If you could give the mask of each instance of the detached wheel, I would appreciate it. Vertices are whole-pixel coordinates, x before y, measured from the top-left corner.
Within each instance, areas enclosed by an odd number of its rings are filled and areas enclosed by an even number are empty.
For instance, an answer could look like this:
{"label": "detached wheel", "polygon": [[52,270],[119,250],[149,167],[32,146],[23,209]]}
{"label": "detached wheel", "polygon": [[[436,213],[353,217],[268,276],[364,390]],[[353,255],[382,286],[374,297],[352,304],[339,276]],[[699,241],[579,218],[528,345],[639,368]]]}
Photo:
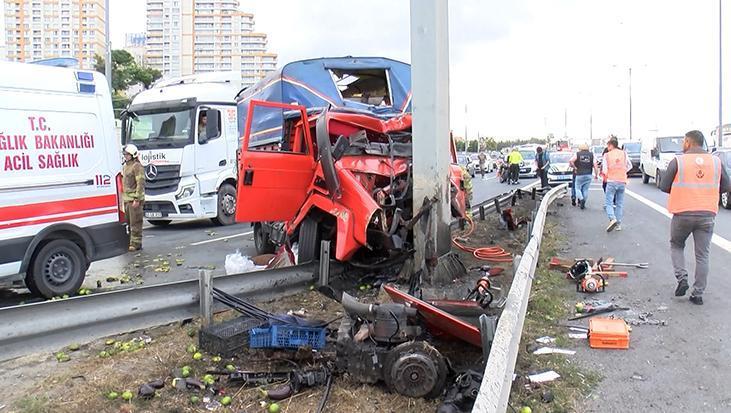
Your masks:
{"label": "detached wheel", "polygon": [[642,180],[643,184],[648,184],[649,182],[650,177],[645,171],[643,167],[641,170],[642,176]]}
{"label": "detached wheel", "polygon": [[78,291],[84,279],[86,270],[89,264],[83,252],[79,246],[70,240],[61,239],[48,242],[36,253],[30,266],[30,270],[26,276],[26,284],[31,292],[46,298],[68,294],[70,295]]}
{"label": "detached wheel", "polygon": [[307,217],[301,224],[299,229],[298,248],[298,263],[302,264],[303,263],[315,261],[318,257],[319,247],[319,226],[317,221],[310,217]]}
{"label": "detached wheel", "polygon": [[169,225],[172,221],[170,220],[148,220],[149,223],[155,226],[164,227]]}
{"label": "detached wheel", "polygon": [[721,194],[721,200],[720,198],[721,206],[726,209],[731,209],[731,193],[727,192],[725,192]]}
{"label": "detached wheel", "polygon": [[254,236],[255,248],[258,255],[271,254],[275,252],[275,246],[270,240],[269,235],[263,228],[261,224],[257,223],[254,227]]}
{"label": "detached wheel", "polygon": [[217,216],[211,220],[217,225],[223,226],[235,224],[236,202],[236,190],[232,185],[225,183],[220,186],[218,193],[218,199]]}

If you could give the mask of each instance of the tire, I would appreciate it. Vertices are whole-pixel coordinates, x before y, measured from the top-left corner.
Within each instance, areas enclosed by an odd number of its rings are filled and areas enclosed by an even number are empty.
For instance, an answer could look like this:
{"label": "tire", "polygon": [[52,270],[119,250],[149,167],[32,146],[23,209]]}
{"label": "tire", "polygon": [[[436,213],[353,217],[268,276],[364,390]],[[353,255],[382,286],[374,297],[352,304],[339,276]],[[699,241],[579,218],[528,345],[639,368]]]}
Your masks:
{"label": "tire", "polygon": [[299,229],[298,248],[298,264],[315,261],[318,257],[319,249],[319,227],[317,221],[308,216],[301,224]]}
{"label": "tire", "polygon": [[731,193],[727,192],[725,192],[721,194],[720,201],[722,207],[726,209],[731,209]]}
{"label": "tire", "polygon": [[254,227],[254,238],[255,248],[258,255],[271,254],[275,252],[275,245],[270,241],[269,236],[263,229],[262,224],[258,223]]}
{"label": "tire", "polygon": [[149,223],[155,226],[162,227],[168,226],[172,221],[170,220],[148,220]]}
{"label": "tire", "polygon": [[642,176],[642,180],[643,184],[648,184],[649,182],[650,176],[645,172],[644,168],[645,167],[641,168]]}
{"label": "tire", "polygon": [[234,187],[227,183],[223,183],[218,190],[218,197],[217,216],[211,220],[217,225],[224,226],[235,224],[236,200],[236,191]]}
{"label": "tire", "polygon": [[65,239],[59,239],[48,242],[35,253],[30,266],[30,270],[26,276],[26,284],[30,291],[47,299],[58,296],[70,295],[78,291],[84,280],[86,270],[89,264],[81,248],[72,241]]}
{"label": "tire", "polygon": [[657,171],[656,169],[655,181],[656,187],[659,188],[660,188],[661,182],[661,177],[659,169]]}

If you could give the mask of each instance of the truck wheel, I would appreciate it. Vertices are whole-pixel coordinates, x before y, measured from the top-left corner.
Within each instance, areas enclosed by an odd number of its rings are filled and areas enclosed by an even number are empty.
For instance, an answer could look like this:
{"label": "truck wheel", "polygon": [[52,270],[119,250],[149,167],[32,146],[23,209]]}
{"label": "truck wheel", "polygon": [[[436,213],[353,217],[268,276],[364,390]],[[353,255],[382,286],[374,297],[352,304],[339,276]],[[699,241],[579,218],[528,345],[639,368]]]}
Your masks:
{"label": "truck wheel", "polygon": [[656,169],[655,181],[656,187],[659,188],[660,188],[661,182],[661,177],[659,169],[657,171]]}
{"label": "truck wheel", "polygon": [[223,226],[230,225],[235,223],[236,201],[236,190],[232,185],[225,183],[220,186],[218,193],[218,201],[217,216],[211,220],[217,225]]}
{"label": "truck wheel", "polygon": [[89,264],[81,248],[72,241],[64,239],[49,241],[36,253],[30,265],[30,270],[26,276],[26,284],[31,292],[47,298],[75,293],[82,284]]}
{"label": "truck wheel", "polygon": [[317,221],[308,216],[301,224],[299,229],[298,248],[298,263],[300,264],[316,260],[319,250],[319,227]]}
{"label": "truck wheel", "polygon": [[261,224],[257,223],[254,227],[254,236],[255,248],[258,255],[271,254],[275,252],[275,246],[270,240],[268,233],[264,231]]}
{"label": "truck wheel", "polygon": [[731,209],[731,193],[727,192],[725,192],[721,194],[721,204],[723,208],[727,209]]}
{"label": "truck wheel", "polygon": [[155,226],[164,227],[164,226],[168,226],[171,222],[171,220],[148,220],[149,223]]}
{"label": "truck wheel", "polygon": [[641,168],[642,176],[642,180],[643,184],[648,184],[649,182],[650,176],[645,172],[644,167]]}

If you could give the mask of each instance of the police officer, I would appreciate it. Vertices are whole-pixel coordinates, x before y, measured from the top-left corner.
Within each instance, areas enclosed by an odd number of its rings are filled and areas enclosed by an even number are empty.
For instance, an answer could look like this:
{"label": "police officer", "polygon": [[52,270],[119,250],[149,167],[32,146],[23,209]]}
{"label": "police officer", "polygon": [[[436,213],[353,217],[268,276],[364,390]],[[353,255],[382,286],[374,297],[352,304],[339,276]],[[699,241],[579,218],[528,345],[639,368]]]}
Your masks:
{"label": "police officer", "polygon": [[519,184],[520,164],[524,161],[522,155],[517,148],[513,148],[511,152],[508,156],[509,170],[509,178],[510,184]]}
{"label": "police officer", "polygon": [[130,238],[129,251],[136,251],[142,249],[143,206],[144,202],[145,184],[144,169],[138,158],[138,148],[133,144],[129,144],[124,147],[123,153],[125,161],[123,165],[123,197],[125,212],[130,230]]}
{"label": "police officer", "polygon": [[704,137],[700,131],[694,130],[685,134],[683,146],[683,154],[672,160],[660,182],[660,189],[669,194],[668,209],[673,215],[671,223],[671,258],[677,283],[675,296],[684,296],[689,288],[687,271],[685,267],[684,250],[686,240],[692,232],[694,238],[696,265],[695,278],[690,298],[691,303],[703,305],[702,296],[706,286],[707,276],[709,272],[709,258],[715,218],[718,210],[719,193],[731,191],[731,182],[718,157],[714,156],[703,149]]}

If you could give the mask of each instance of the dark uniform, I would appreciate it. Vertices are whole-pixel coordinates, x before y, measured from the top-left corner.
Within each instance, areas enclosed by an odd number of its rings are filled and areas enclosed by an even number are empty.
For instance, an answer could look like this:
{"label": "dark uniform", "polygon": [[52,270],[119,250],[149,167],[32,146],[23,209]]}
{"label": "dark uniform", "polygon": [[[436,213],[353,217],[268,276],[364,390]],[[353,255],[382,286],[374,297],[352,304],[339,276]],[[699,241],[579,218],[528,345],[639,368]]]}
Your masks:
{"label": "dark uniform", "polygon": [[[143,206],[144,202],[145,184],[144,169],[140,162],[137,158],[133,158],[123,164],[123,198],[126,215],[130,230],[130,251],[141,249],[142,244]],[[136,207],[132,204],[135,200],[139,201]]]}

